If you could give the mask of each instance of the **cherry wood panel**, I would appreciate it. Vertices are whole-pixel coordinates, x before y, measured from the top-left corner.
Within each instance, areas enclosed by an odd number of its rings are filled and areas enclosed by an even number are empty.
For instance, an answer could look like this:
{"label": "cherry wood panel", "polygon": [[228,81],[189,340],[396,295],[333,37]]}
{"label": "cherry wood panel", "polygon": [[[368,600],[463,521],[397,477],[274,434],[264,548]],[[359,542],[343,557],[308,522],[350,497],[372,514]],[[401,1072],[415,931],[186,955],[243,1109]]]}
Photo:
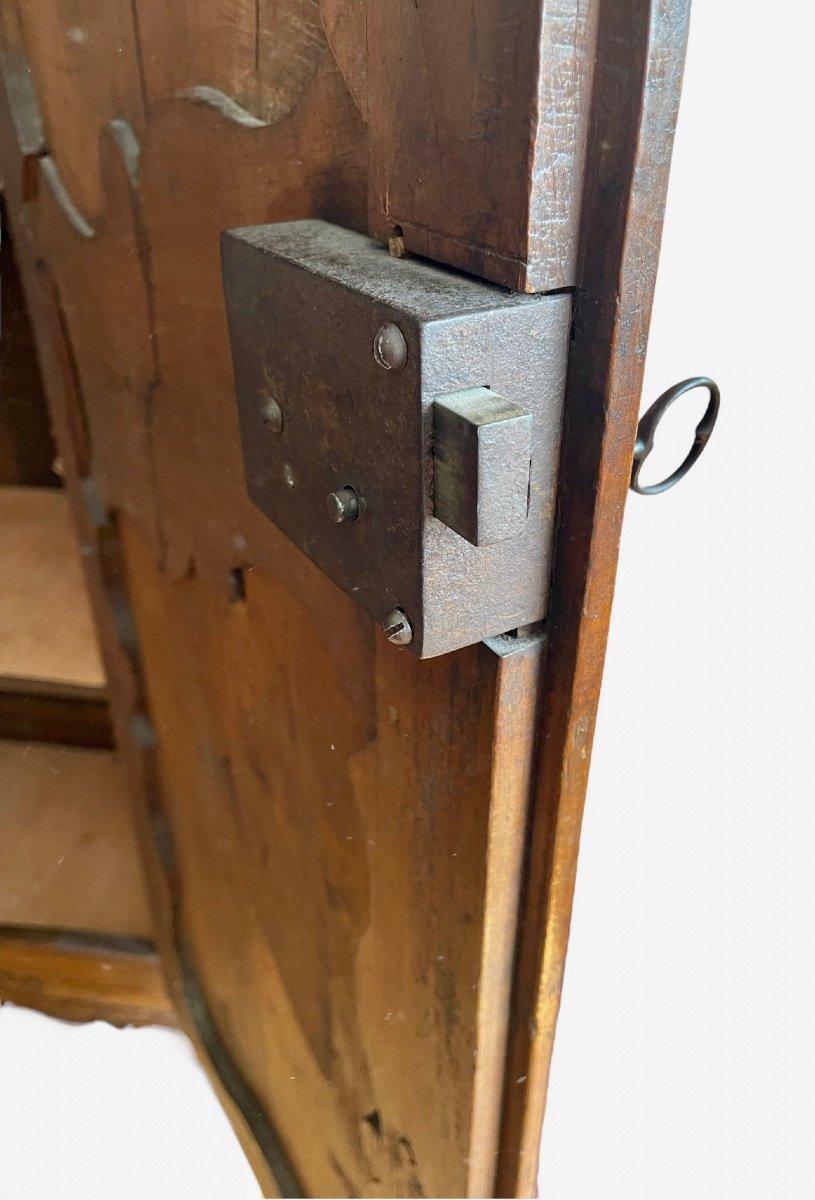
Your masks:
{"label": "cherry wood panel", "polygon": [[[167,814],[177,849],[183,924],[205,991],[233,1057],[272,1116],[298,1178],[309,1194],[460,1194],[490,1189],[497,1131],[496,1082],[502,1072],[518,878],[529,786],[540,639],[507,639],[423,664],[377,638],[352,601],[335,591],[330,625],[322,621],[317,570],[303,561],[285,586],[260,570],[246,571],[244,597],[232,602],[196,578],[170,582],[156,573],[132,526],[122,529],[129,592],[135,609],[153,720],[160,731],[159,758]],[[319,1113],[320,1135],[302,1133]],[[173,672],[157,669],[171,656]]]}
{"label": "cherry wood panel", "polygon": [[174,0],[173,4],[135,0],[136,25],[142,50],[141,69],[146,104],[178,95],[215,110],[250,128],[275,124],[295,111],[308,92],[328,53],[316,0],[257,0],[253,3],[237,3],[233,0]]}
{"label": "cherry wood panel", "polygon": [[[83,395],[60,293],[40,249],[48,230],[38,204],[27,204],[26,175],[17,168],[19,147],[6,104],[0,104],[4,124],[0,128],[6,195],[13,218],[17,254],[35,334],[57,441],[64,459],[67,487],[112,699],[111,711],[118,750],[125,764],[129,793],[165,979],[175,1009],[183,1014],[184,1025],[236,1130],[267,1196],[279,1195],[272,1164],[282,1176],[284,1166],[266,1120],[222,1046],[177,930],[172,876],[173,862],[172,844],[160,806],[155,766],[155,735],[144,707],[144,692],[132,615],[123,587],[115,527],[110,523],[98,488],[89,475],[91,453]],[[11,37],[16,26],[5,21],[6,37]]]}
{"label": "cherry wood panel", "polygon": [[[88,136],[64,142],[93,156],[103,200],[76,222],[69,175],[54,152],[63,187],[45,170],[35,202],[16,212],[49,266],[35,304],[52,359],[49,379],[94,592],[110,678],[119,741],[130,766],[163,954],[175,996],[203,1052],[226,1087],[239,1129],[276,1161],[283,1188],[319,1194],[481,1194],[491,1189],[520,860],[532,762],[539,638],[423,665],[376,638],[371,624],[247,504],[244,493],[218,259],[218,234],[227,226],[315,213],[357,227],[365,226],[365,129],[334,60],[323,52],[308,90],[290,115],[257,125],[152,73],[146,126],[120,119],[121,66],[81,115]],[[51,76],[52,40],[32,42],[38,77]],[[180,36],[178,8],[160,38]],[[122,552],[104,512],[117,511]],[[61,119],[55,104],[44,122],[50,131]],[[259,1105],[276,1130],[257,1126]]]}
{"label": "cherry wood panel", "polygon": [[140,130],[144,113],[142,92],[138,84],[138,47],[129,0],[69,0],[20,0],[5,7],[6,38],[16,37],[24,49],[42,119],[51,164],[55,166],[68,196],[86,221],[94,223],[104,207],[100,159],[96,152],[101,125],[108,113]]}
{"label": "cherry wood panel", "polygon": [[[585,128],[596,5],[567,0],[539,3],[520,0],[390,0],[385,4],[370,0],[364,8],[364,37],[367,48],[367,106],[371,135],[370,201],[372,230],[386,237],[397,229],[407,249],[518,290],[547,291],[574,285]],[[347,45],[334,39],[340,54]]]}

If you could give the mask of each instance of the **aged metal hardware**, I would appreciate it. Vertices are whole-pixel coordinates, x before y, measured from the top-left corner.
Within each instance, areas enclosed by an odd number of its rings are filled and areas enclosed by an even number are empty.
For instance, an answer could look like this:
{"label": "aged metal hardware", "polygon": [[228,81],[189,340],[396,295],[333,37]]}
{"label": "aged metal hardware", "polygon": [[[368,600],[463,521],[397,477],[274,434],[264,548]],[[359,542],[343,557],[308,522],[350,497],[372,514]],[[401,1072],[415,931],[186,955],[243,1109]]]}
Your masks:
{"label": "aged metal hardware", "polygon": [[322,570],[380,622],[391,640],[426,658],[541,620],[546,609],[571,297],[520,295],[415,259],[396,259],[375,241],[326,223],[310,220],[229,231],[222,239],[223,269],[247,486],[250,497]]}
{"label": "aged metal hardware", "polygon": [[[719,388],[713,380],[701,376],[687,379],[670,388],[660,396],[641,418],[638,425],[630,486],[634,492],[644,495],[659,494],[671,488],[685,476],[700,456],[710,438],[717,419],[720,402]],[[708,389],[710,397],[706,410],[695,431],[694,441],[688,454],[676,470],[664,480],[648,485],[639,484],[640,472],[653,447],[658,424],[670,406],[682,395],[703,386]]]}
{"label": "aged metal hardware", "polygon": [[327,507],[330,518],[336,523],[340,523],[344,521],[354,521],[358,519],[361,509],[359,499],[353,488],[346,487],[334,492],[330,493],[327,499]]}
{"label": "aged metal hardware", "polygon": [[532,414],[483,387],[440,398],[434,402],[433,450],[435,473],[434,510],[436,517],[476,546],[490,545],[518,535],[526,523],[528,509],[532,424]]}
{"label": "aged metal hardware", "polygon": [[260,407],[261,418],[270,432],[278,433],[282,432],[283,426],[283,415],[281,407],[278,401],[273,397],[269,395],[261,396]]}
{"label": "aged metal hardware", "polygon": [[379,365],[387,370],[397,371],[403,369],[407,361],[407,347],[404,336],[398,326],[391,324],[386,324],[378,331],[374,341],[374,356]]}
{"label": "aged metal hardware", "polygon": [[382,628],[389,641],[397,645],[409,645],[413,638],[413,631],[407,615],[401,609],[395,609],[382,621]]}

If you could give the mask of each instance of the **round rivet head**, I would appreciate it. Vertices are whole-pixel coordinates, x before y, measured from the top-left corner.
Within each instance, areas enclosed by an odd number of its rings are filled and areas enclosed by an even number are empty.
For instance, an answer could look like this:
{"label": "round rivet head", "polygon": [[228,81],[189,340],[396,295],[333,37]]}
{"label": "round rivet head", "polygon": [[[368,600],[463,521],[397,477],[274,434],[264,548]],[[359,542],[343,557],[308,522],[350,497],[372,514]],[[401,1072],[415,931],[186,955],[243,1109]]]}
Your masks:
{"label": "round rivet head", "polygon": [[382,623],[382,628],[389,641],[397,645],[407,645],[411,643],[413,638],[413,631],[409,619],[403,610],[394,608],[385,618]]}
{"label": "round rivet head", "polygon": [[385,369],[391,371],[399,371],[403,369],[407,361],[408,353],[407,343],[400,329],[394,324],[390,323],[381,327],[375,336],[373,349],[376,362]]}
{"label": "round rivet head", "polygon": [[330,519],[336,523],[340,523],[348,521],[355,521],[359,515],[359,501],[356,493],[352,487],[345,487],[329,494],[327,498],[327,509]]}
{"label": "round rivet head", "polygon": [[283,414],[282,409],[279,403],[274,397],[266,392],[261,398],[260,411],[262,420],[271,433],[281,433],[283,429]]}

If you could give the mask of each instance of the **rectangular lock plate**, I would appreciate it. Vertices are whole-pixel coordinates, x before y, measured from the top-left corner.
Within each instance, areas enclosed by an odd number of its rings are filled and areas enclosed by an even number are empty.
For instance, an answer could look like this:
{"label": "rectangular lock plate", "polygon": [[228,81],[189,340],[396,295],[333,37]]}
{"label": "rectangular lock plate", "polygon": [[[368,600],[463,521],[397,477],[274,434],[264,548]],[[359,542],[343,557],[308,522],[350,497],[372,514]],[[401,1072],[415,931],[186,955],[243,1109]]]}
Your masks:
{"label": "rectangular lock plate", "polygon": [[[522,296],[416,259],[395,259],[378,242],[324,222],[309,220],[228,231],[222,238],[223,277],[234,366],[247,489],[252,501],[341,588],[420,657],[432,657],[542,619],[546,611],[571,307],[570,296]],[[395,609],[406,618],[396,630]]]}

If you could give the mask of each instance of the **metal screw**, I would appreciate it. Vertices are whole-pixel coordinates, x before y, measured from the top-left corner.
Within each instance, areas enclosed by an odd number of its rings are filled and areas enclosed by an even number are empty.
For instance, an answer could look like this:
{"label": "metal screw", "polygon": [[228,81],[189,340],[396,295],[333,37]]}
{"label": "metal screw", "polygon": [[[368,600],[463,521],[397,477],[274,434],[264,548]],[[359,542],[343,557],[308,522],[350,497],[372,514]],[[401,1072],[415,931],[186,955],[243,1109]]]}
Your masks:
{"label": "metal screw", "polygon": [[282,409],[278,401],[272,396],[267,393],[262,396],[261,401],[261,417],[265,425],[269,428],[270,432],[277,433],[282,433],[284,421]]}
{"label": "metal screw", "polygon": [[359,502],[356,492],[350,487],[345,487],[335,492],[330,493],[327,498],[327,508],[330,519],[336,523],[340,523],[348,521],[354,521],[358,518],[360,509]]}
{"label": "metal screw", "polygon": [[413,631],[409,619],[402,609],[393,609],[382,622],[382,628],[389,641],[397,645],[409,645],[413,638]]}
{"label": "metal screw", "polygon": [[404,336],[396,324],[389,323],[381,327],[375,336],[373,348],[375,358],[378,364],[388,371],[401,371],[407,363],[408,349]]}

